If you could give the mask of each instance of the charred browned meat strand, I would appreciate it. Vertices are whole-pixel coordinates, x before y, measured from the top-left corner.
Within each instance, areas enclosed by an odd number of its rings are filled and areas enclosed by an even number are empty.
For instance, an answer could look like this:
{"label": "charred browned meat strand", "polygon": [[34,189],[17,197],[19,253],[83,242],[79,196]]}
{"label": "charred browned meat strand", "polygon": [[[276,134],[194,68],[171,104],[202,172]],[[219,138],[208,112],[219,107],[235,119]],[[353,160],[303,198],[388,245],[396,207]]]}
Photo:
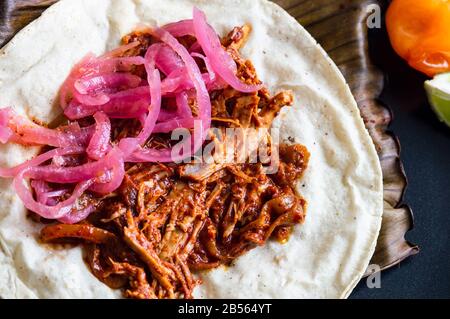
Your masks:
{"label": "charred browned meat strand", "polygon": [[[85,243],[85,258],[93,274],[111,288],[122,288],[126,297],[135,298],[192,298],[193,288],[201,282],[191,273],[228,264],[251,249],[263,245],[271,238],[281,242],[287,241],[294,225],[302,223],[305,218],[306,202],[295,190],[296,181],[302,176],[308,164],[309,153],[305,146],[280,144],[278,148],[278,171],[272,175],[266,174],[265,164],[245,161],[236,163],[188,164],[144,164],[130,165],[119,191],[105,198],[97,199],[97,213],[90,216],[88,220],[76,225],[48,225],[42,231],[42,238],[46,243],[68,238],[75,238]],[[220,133],[227,128],[269,128],[281,108],[293,103],[292,92],[281,92],[273,97],[264,89],[254,93],[241,93],[229,87],[215,92],[211,95],[213,123],[218,130],[212,137],[216,144],[216,152],[224,143]],[[238,73],[242,81],[251,84],[260,83],[252,63],[243,59],[238,52],[250,31],[250,26],[234,28],[221,42],[238,64]],[[138,41],[142,44],[127,55],[143,54],[153,40],[147,32],[132,33],[124,38],[124,42]],[[139,129],[132,129],[139,124],[128,121],[117,121],[114,125],[113,139],[134,134]],[[165,135],[153,136],[149,143],[153,146],[167,147],[170,143]],[[254,147],[262,143],[271,143],[270,137],[255,138]],[[190,39],[186,38],[181,40],[190,45]],[[194,113],[196,104],[191,103]]]}

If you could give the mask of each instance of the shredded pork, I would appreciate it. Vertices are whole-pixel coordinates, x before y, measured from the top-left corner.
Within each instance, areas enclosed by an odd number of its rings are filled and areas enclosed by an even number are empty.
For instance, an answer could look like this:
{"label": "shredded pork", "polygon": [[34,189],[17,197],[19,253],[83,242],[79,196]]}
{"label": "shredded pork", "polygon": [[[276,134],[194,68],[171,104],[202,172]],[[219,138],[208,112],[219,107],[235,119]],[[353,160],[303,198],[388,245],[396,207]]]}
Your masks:
{"label": "shredded pork", "polygon": [[[223,136],[226,128],[250,128],[267,129],[282,108],[293,104],[293,94],[285,90],[272,97],[266,89],[253,93],[241,93],[229,87],[211,94],[213,126],[218,128],[211,136],[216,145],[216,153],[225,156],[241,157],[241,164],[220,161],[209,164],[143,164],[129,165],[121,189],[105,198],[96,199],[97,213],[91,215],[88,220],[76,225],[50,225],[45,227],[42,233],[42,239],[47,242],[69,237],[81,239],[85,244],[85,259],[93,274],[111,288],[122,289],[126,297],[143,299],[170,298],[192,298],[193,289],[201,282],[197,277],[199,271],[230,264],[234,260],[248,251],[264,244],[271,238],[283,242],[288,240],[294,225],[301,224],[305,218],[306,202],[296,191],[296,182],[303,174],[308,165],[309,153],[303,145],[278,145],[278,172],[268,175],[262,162],[251,163],[246,160],[261,143],[270,144],[271,140],[267,135],[243,137],[248,144],[245,149],[228,150]],[[221,41],[236,62],[240,79],[247,84],[260,84],[253,64],[240,56],[239,50],[244,44],[250,31],[250,26],[236,27]],[[150,35],[144,32],[137,32],[123,38],[124,43],[139,41],[141,45],[127,55],[143,54],[152,41]],[[119,121],[113,124],[113,139],[128,136],[136,125],[129,121]],[[153,136],[149,143],[154,147],[167,147],[170,143],[165,135]],[[195,103],[190,104],[195,114]],[[189,43],[188,38],[181,40]]]}

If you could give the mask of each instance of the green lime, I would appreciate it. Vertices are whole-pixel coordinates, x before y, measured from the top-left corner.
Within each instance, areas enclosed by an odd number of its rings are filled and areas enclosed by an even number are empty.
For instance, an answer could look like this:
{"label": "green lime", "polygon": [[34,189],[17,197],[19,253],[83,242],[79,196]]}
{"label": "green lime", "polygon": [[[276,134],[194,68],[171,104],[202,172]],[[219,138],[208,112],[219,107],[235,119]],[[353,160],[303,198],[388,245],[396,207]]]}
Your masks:
{"label": "green lime", "polygon": [[438,116],[440,120],[447,124],[450,128],[450,73],[445,73],[437,75],[434,79],[425,82],[425,88],[428,95],[429,101],[435,112]]}

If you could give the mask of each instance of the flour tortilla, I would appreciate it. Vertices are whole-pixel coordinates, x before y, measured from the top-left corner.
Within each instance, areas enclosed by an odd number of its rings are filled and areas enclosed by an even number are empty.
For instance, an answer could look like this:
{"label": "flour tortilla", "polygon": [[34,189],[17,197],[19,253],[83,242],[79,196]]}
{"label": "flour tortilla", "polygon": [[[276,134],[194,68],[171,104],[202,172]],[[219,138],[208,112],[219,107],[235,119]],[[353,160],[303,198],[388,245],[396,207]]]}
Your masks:
{"label": "flour tortilla", "polygon": [[[250,23],[254,29],[242,54],[253,61],[259,74],[272,93],[285,89],[293,90],[296,100],[294,108],[283,110],[273,125],[281,129],[281,139],[295,138],[296,142],[306,145],[313,155],[306,176],[299,182],[298,190],[309,202],[308,214],[305,225],[298,226],[287,244],[269,243],[264,247],[255,249],[238,259],[233,266],[202,274],[203,284],[194,291],[196,298],[346,298],[363,275],[373,253],[380,228],[383,208],[382,189],[382,173],[374,146],[365,128],[355,101],[339,70],[312,37],[290,16],[278,6],[265,0],[186,0],[62,0],[50,8],[39,18],[18,34],[0,53],[0,107],[12,106],[17,112],[49,123],[61,113],[55,100],[58,89],[74,64],[90,51],[99,54],[118,46],[121,37],[130,32],[139,24],[160,25],[191,17],[194,4],[205,11],[209,20],[222,35],[235,26]],[[113,298],[122,296],[120,292],[111,290],[93,276],[83,261],[81,248],[55,250],[39,244],[37,240],[41,225],[26,219],[26,210],[12,188],[11,181],[2,179],[0,185],[0,297],[8,298]],[[31,157],[39,150],[15,145],[0,145],[0,166],[13,166]]]}

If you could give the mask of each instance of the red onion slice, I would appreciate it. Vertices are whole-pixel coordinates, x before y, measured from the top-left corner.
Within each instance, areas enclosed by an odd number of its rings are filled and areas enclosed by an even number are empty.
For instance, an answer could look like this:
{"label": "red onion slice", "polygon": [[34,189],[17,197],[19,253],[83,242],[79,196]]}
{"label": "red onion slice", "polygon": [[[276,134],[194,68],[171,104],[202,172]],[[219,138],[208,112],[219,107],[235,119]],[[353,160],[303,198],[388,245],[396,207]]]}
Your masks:
{"label": "red onion slice", "polygon": [[164,44],[160,43],[156,43],[151,46],[148,50],[146,54],[146,58],[153,58],[157,68],[163,73],[167,75],[178,69],[183,68],[184,64],[180,57],[168,46]]}
{"label": "red onion slice", "polygon": [[25,145],[48,145],[56,147],[78,146],[85,145],[89,137],[91,132],[89,128],[80,129],[78,125],[78,130],[71,128],[49,129],[34,123],[27,118],[18,115],[10,108],[5,108],[0,110],[0,131],[7,132],[3,135],[8,139],[1,139],[2,143],[12,142]]}
{"label": "red onion slice", "polygon": [[65,110],[64,113],[69,119],[74,120],[80,119],[91,116],[100,110],[112,118],[126,119],[131,118],[138,118],[148,111],[148,108],[151,102],[149,87],[146,86],[136,88],[123,91],[110,95],[110,101],[104,105],[96,106],[91,106],[83,105],[73,100]]}
{"label": "red onion slice", "polygon": [[73,86],[76,80],[81,77],[86,71],[86,66],[96,58],[93,54],[88,54],[79,62],[73,67],[69,75],[62,85],[59,92],[60,98],[60,105],[62,109],[66,108],[68,104],[68,99],[73,97],[71,95],[73,90]]}
{"label": "red onion slice", "polygon": [[139,65],[144,65],[145,61],[143,57],[139,56],[133,56],[131,57],[121,57],[105,59],[97,58],[92,59],[83,70],[85,73],[80,75],[78,78],[100,74],[104,74],[118,72],[131,72],[134,66]]}
{"label": "red onion slice", "polygon": [[84,148],[80,147],[69,147],[65,148],[59,148],[51,150],[21,164],[17,166],[10,168],[0,168],[0,177],[7,178],[11,178],[18,174],[25,169],[32,167],[37,166],[58,156],[72,155],[81,154],[85,152]]}
{"label": "red onion slice", "polygon": [[[166,77],[162,82],[162,96],[172,96],[185,91],[193,89],[194,85],[188,75],[185,69],[178,69],[173,72]],[[211,80],[211,73],[202,74],[203,81],[204,81],[209,91],[214,90],[224,89],[227,85],[224,81],[217,76],[215,76],[214,80]]]}
{"label": "red onion slice", "polygon": [[93,184],[92,180],[85,181],[77,184],[71,196],[66,200],[54,206],[50,206],[40,203],[34,199],[31,191],[24,183],[27,174],[32,168],[26,168],[18,173],[14,179],[13,184],[17,194],[24,204],[26,208],[47,219],[59,219],[70,213],[77,201],[84,192]]}
{"label": "red onion slice", "polygon": [[110,97],[109,94],[116,92],[122,89],[129,89],[138,87],[142,80],[140,77],[127,73],[110,73],[108,74],[96,75],[76,80],[74,84],[75,89],[73,93],[75,98],[81,103],[85,105],[103,105],[110,101]]}
{"label": "red onion slice", "polygon": [[188,152],[182,154],[173,152],[173,149],[162,150],[146,149],[140,148],[127,158],[127,161],[134,162],[165,162],[180,161],[191,156],[199,150],[206,137],[206,134],[210,127],[211,123],[211,104],[209,94],[199,68],[195,61],[186,48],[181,45],[170,33],[163,29],[158,28],[153,30],[153,34],[170,47],[181,57],[185,65],[186,71],[194,85],[196,92],[196,96],[199,112],[199,117],[201,124],[201,128],[194,131],[194,136],[189,143],[193,142],[193,147],[191,144]]}
{"label": "red onion slice", "polygon": [[13,182],[16,192],[21,200],[22,200],[26,208],[34,212],[47,219],[57,219],[63,217],[71,211],[78,198],[93,184],[93,180],[84,181],[76,186],[71,196],[66,200],[53,206],[49,206],[34,200],[31,190],[24,185],[25,178],[28,178],[27,174],[38,165],[42,164],[50,159],[54,156],[60,156],[79,153],[83,150],[79,148],[67,148],[63,149],[59,148],[45,153],[14,168],[8,169],[0,169],[0,176],[5,177],[11,177],[15,175]]}
{"label": "red onion slice", "polygon": [[158,118],[161,107],[161,79],[159,71],[155,67],[155,53],[150,47],[145,56],[146,62],[145,66],[147,73],[150,90],[151,102],[147,116],[142,130],[138,136],[137,140],[140,145],[144,144],[150,136],[152,132]]}
{"label": "red onion slice", "polygon": [[175,111],[161,110],[159,115],[157,123],[160,123],[170,121],[171,119],[178,118],[178,112],[176,109]]}
{"label": "red onion slice", "polygon": [[192,53],[201,53],[202,49],[199,43],[198,42],[197,40],[189,49],[189,52]]}
{"label": "red onion slice", "polygon": [[157,123],[155,127],[153,133],[169,133],[175,130],[175,129],[182,128],[189,129],[194,128],[195,118],[189,117],[191,118],[176,118],[165,122]]}
{"label": "red onion slice", "polygon": [[182,92],[176,96],[177,112],[177,113],[179,117],[192,118],[192,111],[190,106],[189,105],[189,101],[188,96],[186,92]]}
{"label": "red onion slice", "polygon": [[30,183],[35,192],[37,201],[42,204],[52,206],[56,205],[58,202],[56,198],[59,197],[63,196],[69,192],[69,189],[65,189],[52,190],[46,182],[38,180],[34,180]]}
{"label": "red onion slice", "polygon": [[95,131],[90,141],[86,151],[86,152],[90,159],[99,160],[105,156],[108,151],[110,146],[111,132],[111,124],[109,118],[102,112],[98,112],[93,116],[96,122],[96,126]]}
{"label": "red onion slice", "polygon": [[195,32],[194,28],[193,21],[192,19],[186,19],[188,20],[183,20],[165,25],[165,26],[161,28],[170,33],[173,37],[177,38],[189,35],[194,36],[195,36]]}
{"label": "red onion slice", "polygon": [[[209,94],[199,68],[195,61],[189,53],[186,48],[181,45],[171,34],[166,31],[162,29],[155,29],[153,33],[162,41],[169,45],[181,58],[185,65],[186,71],[190,79],[193,83],[194,87],[196,91],[196,96],[199,109],[199,117],[203,119],[207,122],[210,122],[211,114],[211,104]],[[210,124],[205,126],[210,126]]]}
{"label": "red onion slice", "polygon": [[156,69],[155,58],[159,51],[152,45],[147,51],[145,57],[146,62],[145,66],[147,73],[148,80],[150,88],[151,102],[146,118],[142,120],[143,126],[142,130],[136,138],[125,138],[120,141],[119,147],[123,152],[126,158],[136,150],[139,145],[143,145],[150,136],[155,126],[158,119],[161,108],[161,80],[159,71]]}
{"label": "red onion slice", "polygon": [[30,183],[35,192],[37,201],[42,204],[47,205],[53,206],[57,204],[56,201],[51,201],[54,197],[58,197],[62,196],[68,192],[68,191],[69,190],[65,189],[54,191],[52,190],[46,182],[38,180],[34,180]]}
{"label": "red onion slice", "polygon": [[113,165],[111,169],[107,171],[107,173],[103,175],[104,179],[92,185],[89,189],[94,192],[99,194],[106,195],[111,193],[118,189],[122,183],[125,173],[123,152],[120,150],[120,158],[117,165]]}
{"label": "red onion slice", "polygon": [[93,179],[95,181],[101,180],[107,173],[115,168],[123,166],[123,153],[117,148],[113,148],[109,153],[100,160],[73,167],[58,167],[53,165],[33,167],[27,172],[27,176],[33,179],[42,180],[47,182],[67,184],[68,183],[78,183],[84,181]]}
{"label": "red onion slice", "polygon": [[216,80],[216,74],[213,69],[210,63],[208,58],[201,54],[197,53],[191,53],[191,56],[202,59],[204,62],[209,75],[209,81],[211,81],[211,82]]}
{"label": "red onion slice", "polygon": [[211,66],[218,75],[228,84],[238,91],[246,93],[254,92],[261,89],[263,85],[249,85],[242,82],[236,75],[236,64],[229,54],[223,49],[219,38],[214,31],[208,24],[204,13],[198,9],[194,7],[193,12],[194,17],[193,21],[196,38],[210,62]]}

